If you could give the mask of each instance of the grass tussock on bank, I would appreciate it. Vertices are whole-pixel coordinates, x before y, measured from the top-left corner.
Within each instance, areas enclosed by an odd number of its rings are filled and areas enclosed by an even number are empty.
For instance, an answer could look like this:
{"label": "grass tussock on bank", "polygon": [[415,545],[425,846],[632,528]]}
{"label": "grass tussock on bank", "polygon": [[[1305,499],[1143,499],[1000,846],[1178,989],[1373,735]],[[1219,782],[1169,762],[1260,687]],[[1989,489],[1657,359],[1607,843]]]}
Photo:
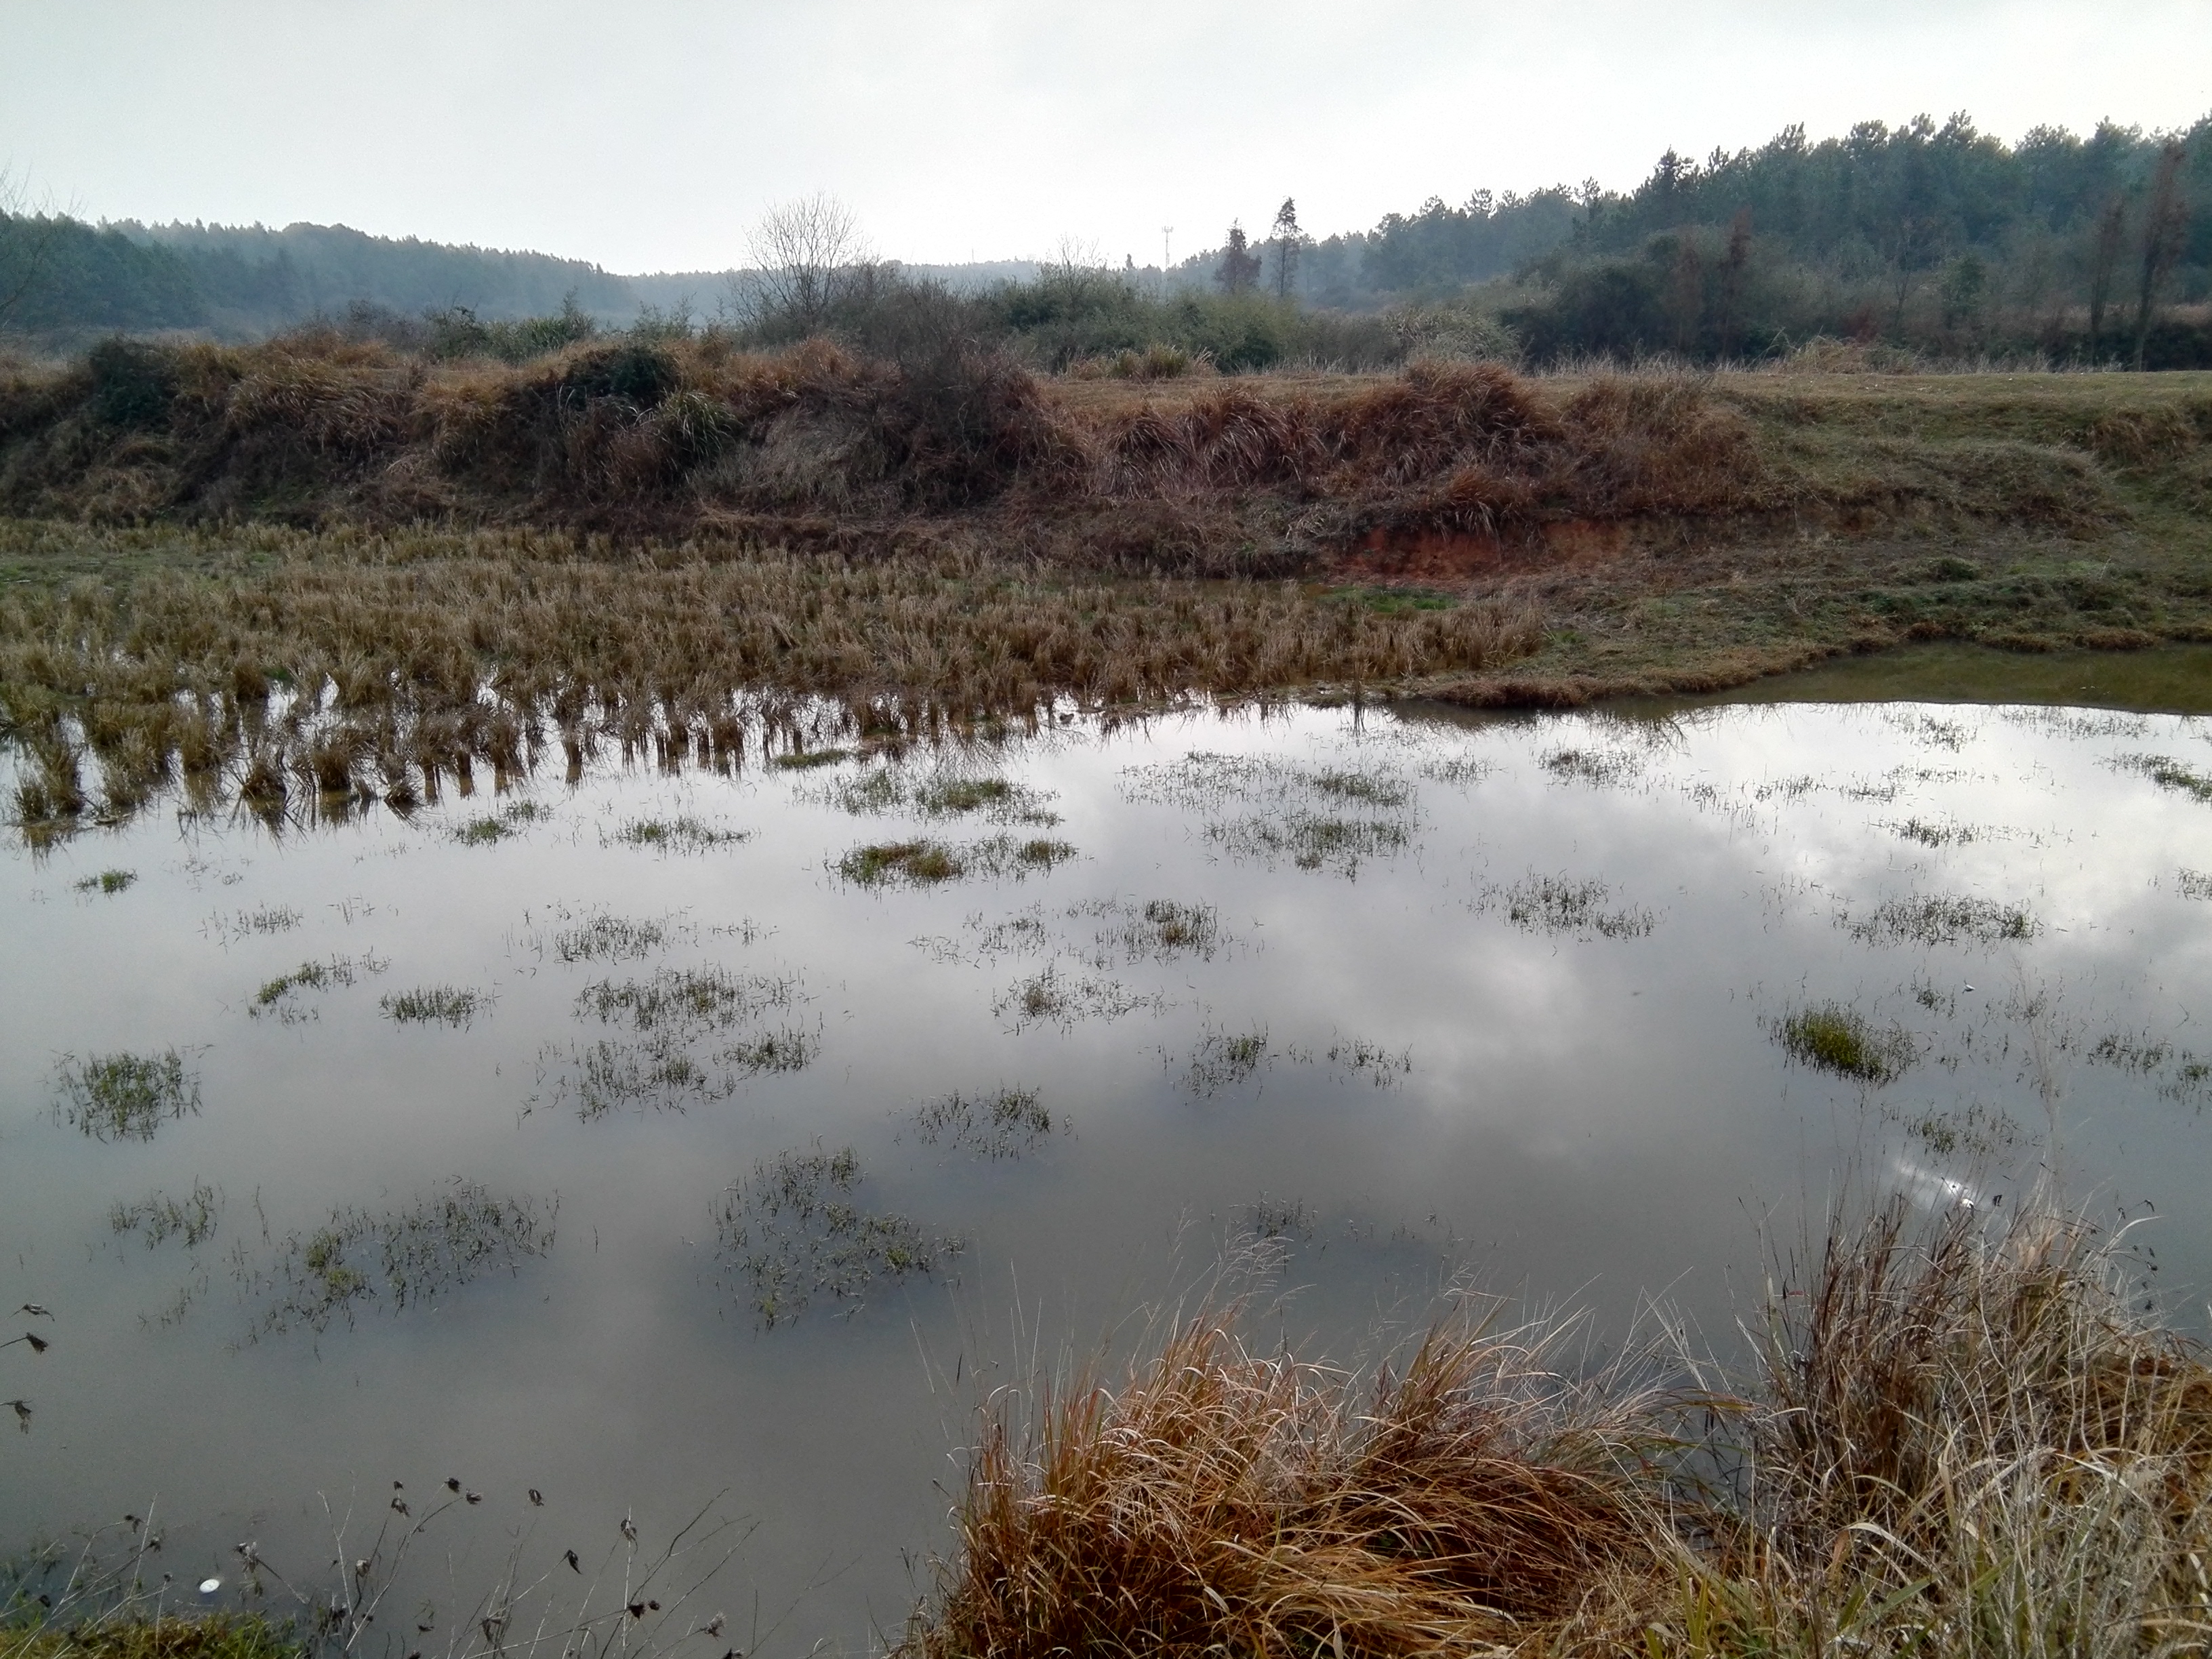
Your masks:
{"label": "grass tussock on bank", "polygon": [[1402,1368],[1352,1372],[1245,1348],[1231,1316],[1199,1318],[1115,1385],[1083,1379],[1021,1417],[1021,1401],[1003,1399],[972,1459],[955,1554],[903,1648],[913,1659],[1088,1653],[1411,1656],[1432,1653],[2138,1655],[2201,1651],[2212,1634],[2212,1373],[2200,1351],[2132,1310],[2119,1247],[2043,1208],[1999,1226],[1963,1211],[1918,1224],[1898,1205],[1835,1237],[1774,1286],[1758,1330],[1759,1375],[1721,1388],[1658,1388],[1648,1365],[1573,1375],[1559,1328],[1510,1333],[1456,1326],[1435,1332]]}
{"label": "grass tussock on bank", "polygon": [[182,1616],[92,1619],[61,1628],[44,1624],[15,1627],[0,1621],[0,1659],[300,1659],[312,1645],[289,1627],[255,1616]]}

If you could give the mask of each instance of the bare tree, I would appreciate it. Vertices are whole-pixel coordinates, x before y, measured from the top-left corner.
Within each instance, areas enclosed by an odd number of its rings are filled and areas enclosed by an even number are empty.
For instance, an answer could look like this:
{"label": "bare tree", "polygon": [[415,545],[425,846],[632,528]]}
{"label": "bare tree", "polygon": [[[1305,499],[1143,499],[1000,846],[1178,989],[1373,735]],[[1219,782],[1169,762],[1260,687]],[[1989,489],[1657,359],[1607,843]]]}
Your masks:
{"label": "bare tree", "polygon": [[2100,216],[2093,247],[2090,272],[2088,359],[2093,366],[2098,362],[2101,348],[2104,318],[2124,236],[2126,212],[2124,200],[2115,195]]}
{"label": "bare tree", "polygon": [[30,203],[27,179],[15,173],[12,167],[0,167],[0,331],[4,331],[13,313],[17,311],[42,279],[66,220],[49,204],[34,210]]}
{"label": "bare tree", "polygon": [[820,331],[841,301],[872,271],[872,252],[850,209],[831,194],[818,193],[772,207],[747,236],[754,270],[732,277],[726,307],[754,324],[777,322],[810,334]]}
{"label": "bare tree", "polygon": [[2182,143],[2170,141],[2161,151],[2149,196],[2143,235],[2133,364],[2137,371],[2144,370],[2148,332],[2159,288],[2181,253],[2188,213],[2180,186],[2180,174],[2186,154]]}

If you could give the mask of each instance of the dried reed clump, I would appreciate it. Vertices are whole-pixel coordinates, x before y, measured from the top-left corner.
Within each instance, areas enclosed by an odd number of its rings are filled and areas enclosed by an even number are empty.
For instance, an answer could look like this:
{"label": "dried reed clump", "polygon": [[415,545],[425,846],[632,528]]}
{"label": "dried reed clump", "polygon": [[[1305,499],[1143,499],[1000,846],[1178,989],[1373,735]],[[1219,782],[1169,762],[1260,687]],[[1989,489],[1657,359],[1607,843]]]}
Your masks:
{"label": "dried reed clump", "polygon": [[1116,1390],[1089,1382],[1046,1402],[1025,1444],[1001,1413],[975,1455],[959,1521],[961,1561],[933,1618],[909,1638],[909,1651],[930,1656],[1074,1652],[1411,1654],[1495,1647],[1526,1625],[1569,1619],[1624,1577],[1662,1580],[1666,1565],[1647,1488],[1655,1441],[1644,1402],[1572,1382],[1555,1366],[1554,1340],[1470,1331],[1433,1336],[1400,1375],[1371,1381],[1243,1347],[1228,1317],[1194,1320]]}
{"label": "dried reed clump", "polygon": [[1757,1375],[1735,1395],[1649,1389],[1626,1366],[1580,1380],[1560,1372],[1559,1329],[1502,1335],[1455,1327],[1433,1333],[1403,1374],[1374,1379],[1243,1348],[1231,1316],[1202,1316],[1113,1389],[1091,1380],[1042,1398],[1024,1432],[1018,1399],[1001,1397],[972,1456],[956,1553],[903,1646],[911,1659],[1100,1651],[1162,1655],[1523,1653],[2142,1655],[2201,1651],[2212,1624],[2212,1370],[2198,1349],[2130,1310],[2123,1246],[2033,1201],[2005,1226],[1966,1207],[1921,1223],[1901,1200],[1845,1226],[1772,1288],[1757,1335]]}

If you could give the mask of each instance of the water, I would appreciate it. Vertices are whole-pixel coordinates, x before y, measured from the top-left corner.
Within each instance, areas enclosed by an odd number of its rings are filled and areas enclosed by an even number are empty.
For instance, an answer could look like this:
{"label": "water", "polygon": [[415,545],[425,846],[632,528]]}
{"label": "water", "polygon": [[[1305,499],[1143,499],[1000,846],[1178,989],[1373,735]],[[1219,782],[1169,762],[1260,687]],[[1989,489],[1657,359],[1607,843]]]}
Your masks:
{"label": "water", "polygon": [[[1120,1340],[1230,1267],[1262,1332],[1350,1354],[1468,1285],[1589,1310],[1601,1351],[1656,1296],[1722,1346],[1771,1248],[1844,1187],[2002,1206],[2050,1164],[2100,1218],[2143,1218],[2144,1279],[2188,1323],[2212,1281],[2204,1105],[2212,1086],[2212,811],[2186,784],[2212,773],[2212,721],[2179,715],[1886,702],[1508,720],[1317,709],[1062,728],[1000,747],[726,777],[614,769],[272,836],[247,819],[161,817],[7,860],[0,974],[0,1301],[52,1346],[0,1348],[0,1391],[32,1407],[27,1433],[0,1433],[0,1548],[155,1507],[176,1580],[239,1579],[241,1540],[295,1585],[325,1583],[402,1494],[419,1520],[456,1477],[467,1492],[417,1545],[383,1614],[398,1652],[460,1640],[506,1561],[567,1593],[625,1551],[625,1516],[651,1552],[703,1506],[737,1524],[680,1571],[738,1553],[682,1618],[724,1609],[746,1651],[861,1647],[895,1631],[922,1589],[984,1394]],[[74,1126],[67,1081],[90,1056],[175,1049],[198,1107],[104,1139]],[[1778,1037],[1790,1017],[1833,1003],[1905,1067],[1881,1085],[1801,1064]],[[971,867],[939,884],[860,886],[837,873],[854,848],[924,838]],[[392,1019],[384,1000],[443,988],[480,1000],[462,1024]],[[404,1306],[381,1249],[413,1248]]]}

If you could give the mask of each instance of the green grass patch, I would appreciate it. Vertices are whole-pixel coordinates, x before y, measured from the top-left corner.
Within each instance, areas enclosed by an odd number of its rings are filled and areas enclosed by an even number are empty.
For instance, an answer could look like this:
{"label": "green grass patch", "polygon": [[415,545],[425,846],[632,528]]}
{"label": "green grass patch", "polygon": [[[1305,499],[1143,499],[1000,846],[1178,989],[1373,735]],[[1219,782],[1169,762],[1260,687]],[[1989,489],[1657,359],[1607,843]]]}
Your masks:
{"label": "green grass patch", "polygon": [[1797,1062],[1839,1075],[1877,1085],[1893,1081],[1910,1065],[1915,1052],[1910,1035],[1899,1027],[1877,1028],[1853,1009],[1831,1001],[1787,1012],[1776,1026],[1776,1036],[1788,1054]]}
{"label": "green grass patch", "polygon": [[127,1203],[119,1200],[111,1208],[109,1221],[114,1235],[139,1235],[150,1249],[175,1237],[187,1248],[195,1248],[216,1234],[222,1206],[222,1196],[213,1187],[196,1180],[186,1195],[179,1200],[159,1188],[143,1200]]}
{"label": "green grass patch", "polygon": [[743,842],[750,838],[750,831],[724,830],[692,817],[678,817],[668,819],[638,819],[624,824],[613,838],[622,844],[672,851],[694,852]]}
{"label": "green grass patch", "polygon": [[387,995],[380,1000],[382,1011],[397,1024],[441,1024],[459,1029],[469,1026],[480,1015],[489,1012],[494,1000],[489,993],[471,988],[432,985]]}
{"label": "green grass patch", "polygon": [[143,1054],[123,1052],[64,1059],[57,1075],[61,1096],[58,1109],[69,1122],[98,1140],[151,1139],[161,1123],[200,1111],[200,1090],[198,1077],[189,1072],[180,1052],[172,1047],[158,1054]]}
{"label": "green grass patch", "polygon": [[840,860],[836,870],[844,879],[861,887],[879,887],[899,883],[920,886],[932,885],[958,878],[967,872],[967,865],[945,845],[928,839],[867,844],[851,850]]}
{"label": "green grass patch", "polygon": [[113,868],[82,878],[73,884],[74,890],[80,892],[112,895],[123,892],[137,882],[137,877],[134,871]]}
{"label": "green grass patch", "polygon": [[795,751],[775,757],[770,763],[780,769],[791,770],[807,770],[834,765],[851,758],[851,751],[836,747],[811,751]]}
{"label": "green grass patch", "polygon": [[1869,944],[1912,944],[1929,945],[1968,942],[1985,945],[2030,940],[2041,932],[2041,925],[2026,908],[1975,897],[1942,894],[1911,895],[1883,901],[1863,917],[1846,923],[1855,936]]}
{"label": "green grass patch", "polygon": [[2212,804],[2212,776],[2170,757],[2148,755],[2127,757],[2112,763],[2120,769],[2136,772],[2160,787],[2186,795],[2202,803]]}

